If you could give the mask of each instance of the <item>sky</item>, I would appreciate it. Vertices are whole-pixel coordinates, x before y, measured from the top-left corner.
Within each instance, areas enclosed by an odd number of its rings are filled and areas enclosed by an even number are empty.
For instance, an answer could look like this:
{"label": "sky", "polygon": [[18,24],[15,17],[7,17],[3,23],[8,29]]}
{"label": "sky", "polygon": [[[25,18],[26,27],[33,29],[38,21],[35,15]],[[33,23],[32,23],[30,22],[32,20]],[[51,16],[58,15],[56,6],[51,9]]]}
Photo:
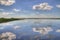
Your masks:
{"label": "sky", "polygon": [[58,18],[56,17],[60,18],[60,0],[0,0],[0,19],[1,17],[8,18],[12,18],[10,17],[19,18]]}

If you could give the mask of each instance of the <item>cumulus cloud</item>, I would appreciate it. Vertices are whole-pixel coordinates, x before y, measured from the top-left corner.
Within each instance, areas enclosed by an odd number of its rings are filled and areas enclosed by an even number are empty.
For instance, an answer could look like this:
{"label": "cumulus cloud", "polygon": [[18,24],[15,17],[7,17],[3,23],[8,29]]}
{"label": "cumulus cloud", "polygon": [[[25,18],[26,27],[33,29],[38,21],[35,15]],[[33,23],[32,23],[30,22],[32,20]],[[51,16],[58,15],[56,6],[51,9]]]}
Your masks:
{"label": "cumulus cloud", "polygon": [[60,8],[60,5],[56,5],[57,8]]}
{"label": "cumulus cloud", "polygon": [[39,5],[34,5],[33,8],[35,10],[51,10],[53,7],[49,5],[50,4],[43,2],[45,3],[37,4]]}
{"label": "cumulus cloud", "polygon": [[0,4],[2,5],[9,6],[14,4],[15,2],[15,0],[0,0]]}
{"label": "cumulus cloud", "polygon": [[49,32],[54,30],[50,27],[45,27],[41,28],[33,28],[34,33],[35,32],[39,32],[39,33],[44,35],[49,33]]}
{"label": "cumulus cloud", "polygon": [[14,14],[13,12],[0,12],[0,17],[7,17],[8,19],[8,16]]}
{"label": "cumulus cloud", "polygon": [[21,11],[19,10],[14,8],[13,11],[17,12]]}
{"label": "cumulus cloud", "polygon": [[57,30],[56,31],[56,32],[60,32],[60,29],[59,29]]}
{"label": "cumulus cloud", "polygon": [[4,16],[7,15],[14,14],[11,12],[1,12],[0,15]]}
{"label": "cumulus cloud", "polygon": [[2,12],[2,15],[9,15],[11,13],[7,12]]}
{"label": "cumulus cloud", "polygon": [[11,40],[16,39],[16,35],[15,34],[10,32],[8,32],[0,34],[0,39],[3,40]]}

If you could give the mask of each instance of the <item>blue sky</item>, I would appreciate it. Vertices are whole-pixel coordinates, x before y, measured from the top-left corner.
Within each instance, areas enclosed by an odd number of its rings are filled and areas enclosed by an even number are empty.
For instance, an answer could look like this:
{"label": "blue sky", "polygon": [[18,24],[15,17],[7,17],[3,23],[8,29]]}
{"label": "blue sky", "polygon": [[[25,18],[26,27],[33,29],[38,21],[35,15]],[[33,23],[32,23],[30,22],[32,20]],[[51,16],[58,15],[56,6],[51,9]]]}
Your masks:
{"label": "blue sky", "polygon": [[60,16],[60,0],[0,0],[0,18],[3,17],[10,17],[8,18],[13,17],[18,17],[16,18],[25,17],[33,17],[37,18],[40,17],[38,18],[45,17],[50,17],[48,18],[53,17],[60,17],[59,14]]}

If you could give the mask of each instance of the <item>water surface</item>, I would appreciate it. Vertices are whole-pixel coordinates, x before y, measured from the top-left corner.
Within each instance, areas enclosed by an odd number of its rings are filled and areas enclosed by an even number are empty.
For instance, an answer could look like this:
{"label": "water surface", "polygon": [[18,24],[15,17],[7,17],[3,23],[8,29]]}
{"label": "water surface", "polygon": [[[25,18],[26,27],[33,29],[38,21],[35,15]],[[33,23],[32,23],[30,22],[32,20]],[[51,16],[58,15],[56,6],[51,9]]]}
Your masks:
{"label": "water surface", "polygon": [[28,19],[24,20],[14,21],[6,23],[1,23],[0,26],[0,34],[7,32],[11,32],[15,34],[16,35],[16,39],[14,40],[60,40],[60,20],[51,20],[53,19],[49,20],[50,19],[46,20],[47,19],[44,20],[40,19],[36,20],[38,19],[33,19],[29,20],[31,19]]}

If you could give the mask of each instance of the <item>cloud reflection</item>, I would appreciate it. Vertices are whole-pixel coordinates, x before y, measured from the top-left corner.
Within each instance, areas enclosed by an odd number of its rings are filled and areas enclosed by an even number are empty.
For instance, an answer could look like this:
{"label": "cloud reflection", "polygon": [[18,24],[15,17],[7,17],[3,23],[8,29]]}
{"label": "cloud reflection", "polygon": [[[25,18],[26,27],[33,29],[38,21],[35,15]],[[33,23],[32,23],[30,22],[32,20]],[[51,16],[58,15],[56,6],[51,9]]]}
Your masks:
{"label": "cloud reflection", "polygon": [[16,35],[15,34],[10,32],[8,32],[0,34],[0,39],[3,40],[11,40],[16,39]]}
{"label": "cloud reflection", "polygon": [[43,35],[47,34],[52,31],[54,30],[50,27],[43,27],[41,28],[33,28],[34,33],[35,32],[38,32]]}

